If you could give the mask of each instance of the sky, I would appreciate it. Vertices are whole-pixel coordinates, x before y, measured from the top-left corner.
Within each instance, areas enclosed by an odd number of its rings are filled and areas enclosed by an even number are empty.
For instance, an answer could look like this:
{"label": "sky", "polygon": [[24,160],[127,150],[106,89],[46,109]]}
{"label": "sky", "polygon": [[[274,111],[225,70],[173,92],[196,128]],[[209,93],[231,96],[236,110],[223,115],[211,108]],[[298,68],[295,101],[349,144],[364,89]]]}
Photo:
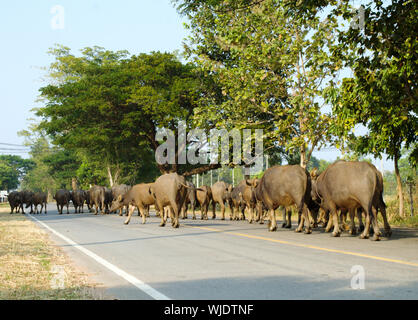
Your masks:
{"label": "sky", "polygon": [[[44,79],[46,73],[43,68],[47,67],[54,59],[46,52],[57,43],[71,48],[73,54],[78,54],[81,48],[97,45],[110,50],[128,50],[131,54],[146,53],[153,51],[182,51],[182,41],[188,34],[182,23],[187,21],[178,14],[170,0],[62,0],[17,0],[0,2],[0,39],[2,46],[0,53],[0,148],[20,149],[4,143],[22,145],[24,139],[16,133],[27,128],[35,114],[30,109],[42,106],[36,102],[39,88],[47,84]],[[334,150],[324,150],[314,153],[315,157],[331,161],[341,154]],[[393,170],[390,162],[384,161],[384,170]],[[375,161],[376,166],[380,169],[380,161]]]}

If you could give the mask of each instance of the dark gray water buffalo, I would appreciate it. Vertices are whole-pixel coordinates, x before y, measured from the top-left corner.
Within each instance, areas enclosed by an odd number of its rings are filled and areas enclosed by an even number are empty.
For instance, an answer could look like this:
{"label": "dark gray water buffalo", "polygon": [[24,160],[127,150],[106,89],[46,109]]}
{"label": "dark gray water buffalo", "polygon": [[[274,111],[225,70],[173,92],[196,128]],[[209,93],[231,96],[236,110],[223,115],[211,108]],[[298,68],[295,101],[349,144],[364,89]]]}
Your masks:
{"label": "dark gray water buffalo", "polygon": [[332,236],[340,236],[340,228],[337,210],[347,210],[353,212],[353,210],[361,208],[366,216],[366,226],[360,238],[369,238],[370,225],[373,226],[374,233],[373,240],[378,240],[381,235],[377,221],[377,213],[376,209],[381,208],[384,203],[382,198],[383,186],[380,186],[379,178],[377,169],[373,166],[366,162],[354,161],[337,161],[331,165],[322,173],[321,173],[313,184],[313,194],[314,200],[320,200],[321,206],[324,210],[329,210],[334,228]]}
{"label": "dark gray water buffalo", "polygon": [[88,192],[89,194],[89,198],[90,206],[92,207],[94,206],[95,215],[97,215],[100,208],[100,213],[104,215],[105,205],[105,187],[95,185],[90,188]]}
{"label": "dark gray water buffalo", "polygon": [[75,211],[75,213],[84,213],[84,203],[86,200],[86,192],[83,190],[76,190],[72,192],[72,200]]}
{"label": "dark gray water buffalo", "polygon": [[11,208],[11,215],[15,210],[15,213],[21,212],[20,211],[22,201],[20,192],[16,191],[12,191],[14,192],[10,192],[8,196],[8,201]]}
{"label": "dark gray water buffalo", "polygon": [[165,226],[166,222],[166,218],[164,212],[164,207],[170,207],[170,211],[172,215],[172,225],[175,229],[179,227],[179,214],[185,200],[188,186],[184,177],[175,173],[168,173],[170,174],[165,174],[156,179],[155,183],[150,186],[149,190],[150,194],[154,197],[156,207],[160,210],[162,220],[160,226]]}
{"label": "dark gray water buffalo", "polygon": [[124,223],[129,224],[130,220],[135,208],[139,208],[138,209],[142,218],[142,223],[145,224],[149,211],[149,206],[155,204],[155,201],[153,197],[149,192],[149,190],[152,184],[137,184],[132,187],[125,193],[123,195],[121,194],[113,201],[109,212],[113,212],[120,209],[124,207],[129,207],[128,216]]}
{"label": "dark gray water buffalo", "polygon": [[213,184],[211,188],[212,190],[212,208],[213,214],[216,218],[216,212],[215,214],[216,207],[216,203],[218,203],[221,209],[221,220],[225,220],[225,204],[228,203],[231,209],[232,205],[232,201],[231,194],[233,188],[231,184],[221,181],[219,181],[214,184]]}
{"label": "dark gray water buffalo", "polygon": [[[43,192],[37,192],[32,194],[32,198],[31,202],[32,204],[35,208],[35,214],[42,213],[43,208],[44,209],[44,213],[47,214],[47,194]],[[38,212],[38,205],[40,205],[40,209]],[[26,208],[28,208],[29,204],[28,205],[27,203]]]}
{"label": "dark gray water buffalo", "polygon": [[188,217],[187,211],[188,209],[188,205],[190,204],[193,216],[193,219],[196,219],[195,210],[197,201],[196,196],[196,188],[194,184],[192,182],[186,181],[186,185],[190,188],[187,188],[187,192],[185,200],[183,206],[182,205],[181,215],[183,219],[187,219]]}
{"label": "dark gray water buffalo", "polygon": [[[199,204],[201,212],[201,219],[208,219],[208,209],[210,204],[212,200],[212,194],[211,187],[207,186],[202,186],[196,189],[196,197],[197,201]],[[212,214],[212,219],[216,218],[216,214]]]}
{"label": "dark gray water buffalo", "polygon": [[105,213],[109,214],[110,212],[110,207],[112,204],[113,199],[113,195],[112,190],[106,187],[104,187],[105,191],[105,199],[104,203],[105,207]]}
{"label": "dark gray water buffalo", "polygon": [[[122,196],[125,195],[131,188],[131,186],[124,184],[119,184],[121,185],[116,185],[112,186],[111,191],[112,189],[112,201],[115,201],[121,194]],[[119,216],[122,216],[123,212],[123,205],[119,210]],[[128,206],[126,206],[126,214],[128,214]],[[112,209],[111,212],[113,212]]]}
{"label": "dark gray water buffalo", "polygon": [[54,200],[55,198],[57,205],[57,209],[60,215],[61,213],[62,215],[63,207],[66,206],[67,208],[67,214],[69,214],[69,205],[71,198],[71,196],[70,191],[69,191],[65,189],[61,189],[57,191],[56,192],[53,198]]}
{"label": "dark gray water buffalo", "polygon": [[24,210],[24,206],[25,204],[27,209],[30,205],[30,209],[31,207],[30,213],[33,213],[33,207],[32,198],[34,194],[32,191],[29,191],[25,190],[20,192],[21,198],[21,204],[22,212],[25,213]]}
{"label": "dark gray water buffalo", "polygon": [[269,230],[274,232],[277,228],[277,224],[275,215],[275,211],[279,206],[288,207],[294,205],[297,207],[299,214],[304,216],[295,232],[301,232],[304,224],[306,233],[311,233],[311,229],[308,206],[310,201],[311,183],[311,179],[309,173],[304,169],[298,165],[286,165],[284,166],[275,166],[266,170],[256,187],[256,194],[261,200],[268,210],[270,218]]}

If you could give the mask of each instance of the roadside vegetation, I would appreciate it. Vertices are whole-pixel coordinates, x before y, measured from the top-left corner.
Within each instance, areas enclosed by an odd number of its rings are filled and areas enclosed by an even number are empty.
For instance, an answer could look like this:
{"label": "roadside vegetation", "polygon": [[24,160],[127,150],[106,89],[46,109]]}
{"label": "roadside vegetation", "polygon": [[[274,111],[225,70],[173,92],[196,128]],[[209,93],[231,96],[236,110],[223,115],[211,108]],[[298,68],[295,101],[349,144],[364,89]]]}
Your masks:
{"label": "roadside vegetation", "polygon": [[42,230],[26,216],[21,214],[11,214],[8,206],[1,204],[0,209],[0,300],[55,300],[104,299],[105,297],[87,275],[74,267],[67,256],[57,246],[53,245],[46,232]]}

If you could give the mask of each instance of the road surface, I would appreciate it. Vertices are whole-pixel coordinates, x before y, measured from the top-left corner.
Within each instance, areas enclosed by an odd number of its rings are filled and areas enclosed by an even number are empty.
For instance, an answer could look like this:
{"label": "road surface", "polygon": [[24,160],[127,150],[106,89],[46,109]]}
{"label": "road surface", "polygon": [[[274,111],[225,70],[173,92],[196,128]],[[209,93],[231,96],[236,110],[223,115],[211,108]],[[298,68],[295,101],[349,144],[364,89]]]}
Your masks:
{"label": "road surface", "polygon": [[309,299],[418,299],[418,234],[417,230],[394,228],[392,238],[376,242],[344,234],[339,238],[333,238],[321,228],[308,235],[293,232],[295,225],[291,230],[279,228],[277,232],[268,232],[267,225],[250,224],[246,221],[196,220],[181,220],[180,229],[172,228],[170,222],[164,227],[159,227],[160,219],[152,214],[144,226],[135,212],[129,225],[123,225],[124,218],[115,214],[95,216],[91,213],[75,214],[72,206],[69,214],[58,215],[55,205],[50,204],[48,214],[33,215],[39,225],[50,233],[53,240],[60,245],[75,263],[91,275],[94,281],[103,285],[107,294],[117,299],[226,299],[230,300]]}

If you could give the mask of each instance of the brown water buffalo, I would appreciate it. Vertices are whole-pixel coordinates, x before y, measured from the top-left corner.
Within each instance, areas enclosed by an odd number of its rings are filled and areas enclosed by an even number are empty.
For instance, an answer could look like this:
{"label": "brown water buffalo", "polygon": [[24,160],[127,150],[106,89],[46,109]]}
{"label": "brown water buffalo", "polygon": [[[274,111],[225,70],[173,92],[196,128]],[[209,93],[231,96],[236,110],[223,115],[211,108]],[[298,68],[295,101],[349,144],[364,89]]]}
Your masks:
{"label": "brown water buffalo", "polygon": [[170,174],[165,174],[156,179],[155,183],[150,186],[149,190],[150,194],[154,197],[156,207],[160,210],[162,220],[160,226],[165,226],[166,220],[164,213],[164,207],[169,206],[171,213],[173,217],[172,225],[175,229],[179,227],[179,214],[185,200],[186,195],[188,186],[186,185],[186,181],[184,177],[175,173],[168,173]]}
{"label": "brown water buffalo", "polygon": [[149,188],[150,188],[152,184],[148,184],[139,184],[135,185],[129,189],[126,193],[122,195],[120,194],[112,203],[110,210],[111,213],[124,207],[129,207],[128,216],[124,223],[129,224],[132,215],[137,207],[142,217],[142,223],[145,224],[146,220],[149,210],[149,206],[155,204],[155,200],[149,192]]}
{"label": "brown water buffalo", "polygon": [[[348,229],[350,234],[354,235],[358,232],[355,223],[355,217],[357,217],[359,224],[359,232],[363,231],[364,235],[360,238],[367,238],[370,236],[370,232],[375,230],[370,230],[370,220],[369,223],[369,231],[365,230],[362,220],[362,214],[365,213],[366,223],[367,226],[367,216],[361,206],[357,208],[348,209],[344,208],[338,208],[341,212],[339,216],[339,224],[340,230]],[[376,185],[375,196],[373,200],[372,209],[373,216],[369,218],[372,219],[377,223],[378,223],[376,218],[378,210],[381,212],[384,224],[385,236],[390,237],[392,233],[391,228],[388,222],[386,214],[386,206],[383,200],[383,177],[380,171],[377,170],[375,166],[367,162],[363,162],[367,165],[375,172],[376,176]],[[329,219],[327,225],[326,230],[328,233],[333,225],[333,219]],[[350,226],[348,227],[346,222],[348,213],[350,217]],[[313,191],[316,185],[316,181],[313,181]],[[329,210],[327,210],[325,215],[329,215]],[[373,239],[377,240],[379,235]]]}
{"label": "brown water buffalo", "polygon": [[71,195],[73,204],[75,211],[75,213],[84,213],[84,203],[86,200],[86,192],[83,190],[76,190],[71,193]]}
{"label": "brown water buffalo", "polygon": [[[35,208],[35,214],[42,213],[42,209],[44,209],[44,213],[47,214],[47,194],[43,192],[35,192],[37,193],[33,193],[31,202]],[[38,205],[40,205],[41,206],[39,212],[38,211]],[[26,207],[30,206],[27,203]]]}
{"label": "brown water buffalo", "polygon": [[[122,196],[125,195],[131,188],[131,186],[124,184],[119,184],[121,185],[116,185],[112,186],[111,191],[112,189],[112,201],[115,201],[121,194]],[[119,210],[119,216],[122,216],[123,214],[123,205]],[[128,214],[128,206],[124,207],[126,208],[126,214]],[[112,209],[111,212],[113,212]]]}
{"label": "brown water buffalo", "polygon": [[91,207],[95,206],[95,215],[97,215],[100,208],[100,213],[104,215],[105,205],[105,187],[95,185],[90,188],[88,192],[89,194],[89,200]]}
{"label": "brown water buffalo", "polygon": [[190,204],[193,216],[193,219],[196,219],[195,211],[197,199],[196,198],[196,189],[195,185],[191,182],[190,181],[186,181],[186,185],[188,186],[187,191],[186,198],[185,200],[181,211],[181,215],[183,219],[187,219],[188,217],[187,211],[188,209],[188,205]]}
{"label": "brown water buffalo", "polygon": [[277,224],[275,215],[275,211],[279,206],[288,207],[296,204],[299,214],[303,215],[304,219],[302,219],[298,227],[295,231],[300,232],[305,224],[305,233],[311,233],[311,229],[308,206],[310,200],[311,184],[310,174],[304,169],[298,165],[286,165],[284,166],[275,166],[266,170],[256,187],[256,193],[261,199],[263,203],[268,209],[270,218],[269,230],[274,232],[277,228]]}
{"label": "brown water buffalo", "polygon": [[243,181],[242,183],[244,183],[245,187],[242,195],[245,205],[249,212],[249,223],[253,223],[252,222],[260,219],[259,215],[262,213],[257,213],[257,217],[254,216],[257,209],[257,199],[255,193],[255,187],[259,184],[260,180],[256,178],[252,179],[248,179]]}
{"label": "brown water buffalo", "polygon": [[243,197],[243,193],[245,188],[244,184],[240,183],[240,184],[232,189],[231,194],[231,204],[232,202],[230,220],[245,220],[245,203]]}
{"label": "brown water buffalo", "polygon": [[57,191],[56,192],[53,198],[54,200],[55,198],[57,205],[57,209],[60,215],[62,213],[64,205],[67,207],[67,214],[69,214],[69,205],[71,198],[71,196],[70,191],[69,191],[65,189],[61,189]]}
{"label": "brown water buffalo", "polygon": [[337,161],[329,166],[323,173],[321,173],[313,184],[313,194],[314,200],[320,200],[321,206],[324,210],[329,210],[334,228],[332,236],[340,236],[340,229],[337,211],[341,209],[351,211],[360,208],[363,210],[366,216],[366,226],[360,238],[369,238],[370,223],[373,226],[374,232],[373,240],[378,240],[381,234],[377,222],[377,215],[376,208],[380,208],[382,200],[380,198],[379,178],[376,169],[366,162],[354,161]]}
{"label": "brown water buffalo", "polygon": [[22,213],[26,213],[24,211],[24,205],[26,205],[26,208],[31,207],[30,213],[33,213],[33,206],[32,199],[34,192],[25,190],[20,192],[21,198],[21,205]]}
{"label": "brown water buffalo", "polygon": [[219,181],[214,184],[213,184],[211,188],[212,190],[212,208],[213,214],[216,218],[216,214],[215,212],[216,208],[216,204],[217,202],[220,206],[221,210],[221,220],[225,220],[225,204],[229,202],[230,209],[232,206],[232,202],[231,195],[232,189],[233,189],[231,184],[221,181]]}
{"label": "brown water buffalo", "polygon": [[[14,192],[10,192],[8,196],[8,201],[11,208],[11,214],[12,214],[14,210],[15,212],[16,213],[20,212],[20,209],[22,201],[20,192],[16,191],[12,191]],[[23,214],[23,211],[22,212]]]}
{"label": "brown water buffalo", "polygon": [[[211,187],[209,186],[205,186],[205,185],[196,189],[196,197],[197,201],[199,204],[201,212],[201,219],[203,219],[207,220],[208,218],[208,209],[210,204],[212,200],[212,194]],[[212,214],[212,219],[216,218],[216,214]]]}

